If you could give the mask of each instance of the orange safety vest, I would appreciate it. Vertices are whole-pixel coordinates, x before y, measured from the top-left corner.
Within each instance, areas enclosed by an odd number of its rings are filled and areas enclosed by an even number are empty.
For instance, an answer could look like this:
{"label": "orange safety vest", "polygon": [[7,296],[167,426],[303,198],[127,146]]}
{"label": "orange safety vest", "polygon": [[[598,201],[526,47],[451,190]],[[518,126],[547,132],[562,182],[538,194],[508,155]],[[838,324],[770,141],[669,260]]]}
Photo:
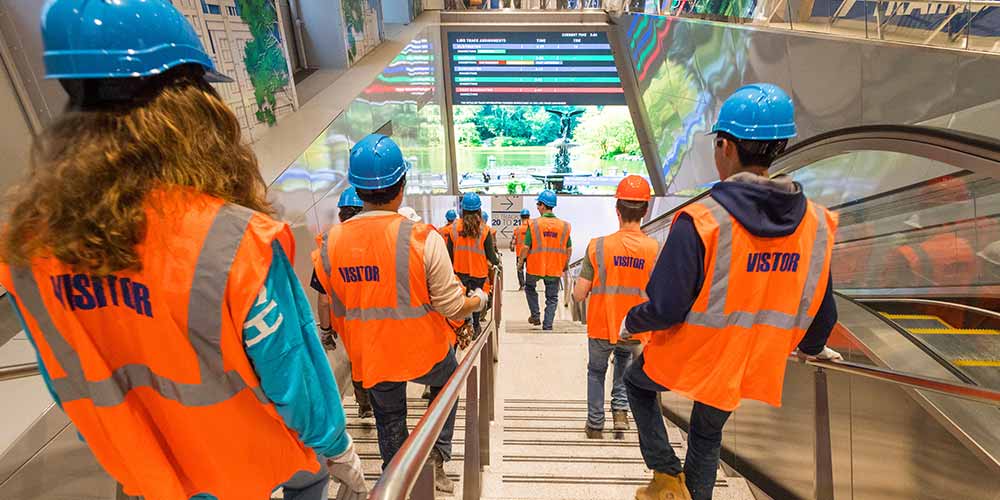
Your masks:
{"label": "orange safety vest", "polygon": [[450,222],[438,229],[437,230],[442,237],[447,242],[450,235],[451,229],[455,222]]}
{"label": "orange safety vest", "polygon": [[[588,248],[587,256],[595,272],[587,308],[587,321],[588,337],[607,340],[614,344],[618,342],[621,322],[632,307],[648,300],[645,290],[654,266],[659,247],[657,241],[638,230],[621,230],[611,235],[595,239]],[[649,333],[635,334],[632,338],[644,343],[649,340]]]}
{"label": "orange safety vest", "polygon": [[489,265],[486,256],[485,245],[488,234],[485,226],[480,227],[481,231],[478,238],[474,238],[460,235],[464,225],[463,221],[457,221],[451,228],[451,239],[453,247],[453,264],[455,273],[468,275],[475,278],[484,278],[488,276]]}
{"label": "orange safety vest", "polygon": [[444,317],[432,309],[424,262],[424,246],[431,229],[428,224],[416,223],[396,214],[388,214],[353,218],[332,228],[322,236],[320,248],[312,254],[315,269],[330,297],[332,323],[336,331],[344,333],[346,349],[352,364],[352,378],[368,388],[385,381],[408,381],[426,374],[437,363],[444,359],[454,339],[454,332],[448,325]]}
{"label": "orange safety vest", "polygon": [[708,198],[683,209],[677,214],[689,214],[705,247],[704,284],[684,322],[666,330],[654,332],[644,351],[646,374],[654,381],[693,400],[727,411],[735,410],[742,398],[758,400],[779,407],[787,358],[804,336],[820,306],[826,290],[837,219],[835,214],[810,201],[803,219],[793,234],[782,237],[757,237],[746,230],[714,199]]}
{"label": "orange safety vest", "polygon": [[977,270],[977,260],[974,250],[965,238],[954,232],[938,234],[918,244],[898,246],[895,251],[904,261],[908,272],[898,269],[887,270],[895,281],[891,286],[913,287],[974,284]]}
{"label": "orange safety vest", "polygon": [[526,273],[537,276],[560,276],[565,268],[571,251],[567,246],[571,230],[570,223],[554,217],[539,217],[530,221],[528,230],[531,231],[532,241],[531,246],[527,251],[527,260]]}
{"label": "orange safety vest", "polygon": [[143,270],[95,276],[77,272],[54,258],[36,258],[29,268],[0,265],[0,282],[13,294],[60,403],[104,469],[130,492],[151,500],[186,500],[199,493],[210,493],[221,500],[268,499],[274,489],[300,471],[319,471],[317,457],[286,425],[264,393],[243,345],[243,324],[266,279],[272,256],[271,242],[278,241],[292,259],[295,245],[288,226],[256,212],[186,188],[152,192],[147,201],[146,236],[138,248]]}
{"label": "orange safety vest", "polygon": [[514,247],[516,256],[524,257],[523,253],[525,246],[525,236],[527,232],[528,227],[528,223],[523,223],[515,228],[514,233]]}

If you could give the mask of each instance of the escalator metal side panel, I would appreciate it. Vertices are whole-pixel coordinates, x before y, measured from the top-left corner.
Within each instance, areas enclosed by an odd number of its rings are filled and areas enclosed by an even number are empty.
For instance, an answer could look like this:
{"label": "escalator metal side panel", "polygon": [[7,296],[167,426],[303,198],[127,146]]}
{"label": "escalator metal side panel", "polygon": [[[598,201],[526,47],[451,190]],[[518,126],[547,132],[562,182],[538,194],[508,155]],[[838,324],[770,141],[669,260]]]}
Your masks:
{"label": "escalator metal side panel", "polygon": [[70,499],[77,500],[111,500],[115,498],[116,483],[100,466],[86,444],[78,438],[75,425],[67,425],[24,464],[17,471],[14,475],[0,484],[0,499],[35,500]]}
{"label": "escalator metal side panel", "polygon": [[[0,491],[4,490],[3,485],[34,457],[40,453],[45,447],[71,424],[64,412],[53,403],[45,410],[17,437],[0,457]],[[0,498],[14,498],[1,495]]]}
{"label": "escalator metal side panel", "polygon": [[[837,296],[837,305],[841,323],[847,327],[869,359],[881,367],[956,382],[963,382],[935,359],[901,335],[882,318],[849,299]],[[913,398],[920,405],[981,460],[1000,475],[1000,433],[995,432],[1000,425],[1000,410],[964,400],[925,391],[905,389]]]}

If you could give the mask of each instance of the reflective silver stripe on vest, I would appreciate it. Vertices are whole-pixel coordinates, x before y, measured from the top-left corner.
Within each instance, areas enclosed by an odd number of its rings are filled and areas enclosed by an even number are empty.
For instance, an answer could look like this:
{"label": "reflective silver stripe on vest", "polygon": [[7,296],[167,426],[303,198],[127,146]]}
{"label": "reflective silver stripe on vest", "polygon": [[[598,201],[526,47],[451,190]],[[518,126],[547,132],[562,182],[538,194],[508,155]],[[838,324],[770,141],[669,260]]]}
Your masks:
{"label": "reflective silver stripe on vest", "polygon": [[332,286],[330,291],[331,307],[334,316],[348,320],[376,321],[390,319],[399,320],[420,318],[434,310],[430,304],[424,304],[415,306],[411,305],[412,292],[410,286],[410,250],[412,233],[414,226],[414,222],[404,218],[401,222],[397,235],[395,261],[397,306],[391,307],[347,308]]}
{"label": "reflective silver stripe on vest", "polygon": [[321,252],[321,259],[325,273],[328,277],[331,276],[332,270],[329,258],[328,239],[329,241],[329,230],[322,235],[322,240],[320,252]]}
{"label": "reflective silver stripe on vest", "polygon": [[[242,207],[224,204],[216,215],[199,255],[191,287],[188,310],[188,336],[199,362],[199,383],[181,383],[155,373],[146,365],[132,364],[118,368],[107,378],[95,381],[87,380],[78,354],[56,328],[44,304],[38,284],[29,268],[14,267],[12,273],[20,302],[36,320],[40,331],[35,332],[46,340],[66,376],[52,379],[53,388],[63,403],[89,398],[97,407],[109,407],[121,404],[129,392],[140,387],[151,388],[164,398],[177,401],[185,406],[207,406],[228,400],[248,387],[237,371],[224,369],[220,342],[225,291],[232,263],[253,212]],[[254,388],[253,392],[261,402],[268,401],[261,388]]]}
{"label": "reflective silver stripe on vest", "polygon": [[[459,245],[460,237],[456,222],[452,227],[451,234],[452,232],[452,238],[453,250],[457,252],[460,250],[470,252],[476,254],[485,256],[485,250],[481,247],[475,247],[467,245]],[[485,244],[485,236],[484,234],[482,243]],[[488,233],[488,228],[484,228]]]}
{"label": "reflective silver stripe on vest", "polygon": [[636,287],[612,286],[607,286],[607,271],[604,258],[605,249],[604,246],[605,237],[599,237],[595,243],[595,259],[597,262],[597,269],[599,280],[599,285],[591,289],[591,294],[614,295],[636,296],[647,299],[644,289]]}
{"label": "reflective silver stripe on vest", "polygon": [[717,329],[733,326],[749,328],[759,325],[764,325],[784,329],[808,329],[814,318],[807,313],[815,294],[819,280],[827,266],[826,257],[826,250],[828,239],[827,223],[825,214],[819,205],[811,204],[818,221],[810,263],[798,311],[795,315],[773,310],[761,310],[756,312],[736,311],[726,314],[725,309],[727,297],[728,271],[732,264],[733,221],[728,212],[712,198],[708,198],[700,203],[710,211],[719,226],[716,255],[712,281],[709,290],[708,305],[705,312],[690,311],[684,323]]}
{"label": "reflective silver stripe on vest", "polygon": [[931,257],[920,244],[912,244],[910,246],[917,258],[917,266],[923,275],[918,277],[922,279],[927,285],[935,285],[934,276],[934,272]]}

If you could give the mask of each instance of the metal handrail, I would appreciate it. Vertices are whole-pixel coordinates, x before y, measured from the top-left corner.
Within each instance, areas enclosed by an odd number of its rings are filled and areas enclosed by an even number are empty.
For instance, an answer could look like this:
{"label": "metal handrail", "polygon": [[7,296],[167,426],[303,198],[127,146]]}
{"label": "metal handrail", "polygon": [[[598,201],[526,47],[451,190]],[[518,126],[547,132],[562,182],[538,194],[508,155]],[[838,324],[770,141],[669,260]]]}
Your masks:
{"label": "metal handrail", "polygon": [[[470,500],[480,498],[482,465],[489,464],[489,423],[493,418],[493,387],[494,339],[498,332],[501,314],[502,276],[494,269],[494,289],[491,318],[478,339],[471,345],[463,359],[418,423],[406,441],[383,471],[379,480],[369,493],[368,500],[393,500],[434,498],[433,473],[428,459],[437,439],[443,428],[453,406],[457,404],[464,385],[467,391],[466,404],[465,457],[463,498]],[[477,357],[480,362],[482,372],[481,389],[477,394]]]}
{"label": "metal handrail", "polygon": [[5,381],[36,376],[40,374],[38,363],[21,363],[0,367],[0,381]]}
{"label": "metal handrail", "polygon": [[968,384],[948,381],[901,372],[894,370],[846,361],[836,361],[812,359],[803,359],[803,363],[819,368],[854,375],[885,382],[895,385],[930,391],[949,396],[968,400],[993,406],[1000,406],[1000,392],[979,386]]}

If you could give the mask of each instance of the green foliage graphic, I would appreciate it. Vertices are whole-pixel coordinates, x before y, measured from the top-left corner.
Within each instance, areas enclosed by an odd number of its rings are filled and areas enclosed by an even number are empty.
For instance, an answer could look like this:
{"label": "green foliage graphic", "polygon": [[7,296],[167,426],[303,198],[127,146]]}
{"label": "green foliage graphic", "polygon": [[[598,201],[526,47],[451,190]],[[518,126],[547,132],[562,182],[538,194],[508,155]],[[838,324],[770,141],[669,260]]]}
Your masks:
{"label": "green foliage graphic", "polygon": [[277,16],[272,0],[237,0],[240,10],[240,18],[248,24],[253,39],[245,46],[245,62],[254,92],[258,108],[256,115],[257,121],[273,125],[276,121],[276,94],[288,84],[289,78],[286,60],[278,39],[275,35]]}
{"label": "green foliage graphic", "polygon": [[342,3],[345,21],[347,29],[348,45],[348,54],[351,64],[355,62],[357,55],[357,42],[356,33],[363,34],[364,28],[364,11],[363,9],[365,0],[343,0]]}

